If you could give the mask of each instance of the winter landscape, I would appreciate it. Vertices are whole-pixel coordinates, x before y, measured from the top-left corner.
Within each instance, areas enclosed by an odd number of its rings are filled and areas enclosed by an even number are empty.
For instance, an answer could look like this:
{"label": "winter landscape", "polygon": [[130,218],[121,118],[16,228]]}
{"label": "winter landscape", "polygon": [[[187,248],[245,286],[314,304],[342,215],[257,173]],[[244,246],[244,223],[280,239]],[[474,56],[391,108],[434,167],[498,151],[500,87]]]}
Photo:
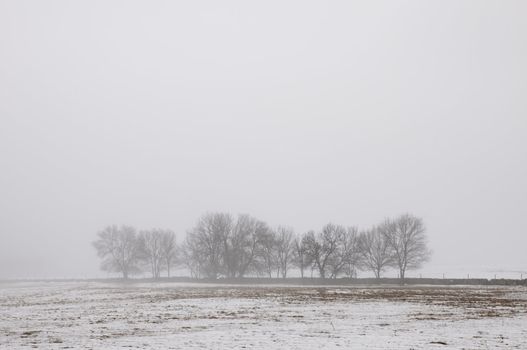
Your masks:
{"label": "winter landscape", "polygon": [[[421,268],[431,258],[423,219],[407,214],[385,220],[367,230],[328,224],[321,229],[300,235],[285,227],[272,228],[264,222],[248,215],[233,216],[227,213],[207,213],[200,217],[181,244],[177,244],[174,231],[157,229],[138,231],[132,226],[108,226],[97,233],[93,246],[101,260],[100,268],[118,278],[91,280],[8,280],[0,283],[0,349],[120,349],[124,348],[147,349],[315,349],[319,348],[400,349],[521,349],[527,347],[527,282],[521,279],[449,279],[408,277],[408,272]],[[387,278],[383,275],[396,270],[398,278]],[[371,278],[357,278],[358,272],[370,274]],[[171,277],[171,271],[184,275],[190,277]]]}
{"label": "winter landscape", "polygon": [[251,349],[260,350],[387,349],[447,349],[462,350],[527,349],[527,0],[272,0],[258,1],[236,0],[0,0],[0,350],[51,349],[109,350],[124,349]]}
{"label": "winter landscape", "polygon": [[0,285],[0,349],[197,349],[404,349],[527,349],[527,288],[513,287],[352,286],[324,286],[218,285],[163,283],[147,284],[143,283],[73,282],[23,283],[19,282]]}

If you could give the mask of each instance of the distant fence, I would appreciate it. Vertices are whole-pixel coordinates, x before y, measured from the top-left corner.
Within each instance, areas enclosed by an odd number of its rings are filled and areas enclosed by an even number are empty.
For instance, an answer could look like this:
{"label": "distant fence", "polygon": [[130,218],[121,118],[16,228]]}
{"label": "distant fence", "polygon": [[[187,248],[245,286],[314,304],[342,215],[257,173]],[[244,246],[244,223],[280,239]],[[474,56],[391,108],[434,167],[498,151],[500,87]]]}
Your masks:
{"label": "distant fence", "polygon": [[208,283],[233,284],[280,284],[303,285],[399,285],[403,284],[408,285],[497,285],[520,286],[527,286],[527,280],[511,279],[452,279],[430,278],[405,278],[403,282],[398,278],[338,278],[334,279],[310,278],[254,278],[248,277],[246,278],[222,278],[213,280],[209,279],[176,278],[164,279],[167,281],[195,282]]}

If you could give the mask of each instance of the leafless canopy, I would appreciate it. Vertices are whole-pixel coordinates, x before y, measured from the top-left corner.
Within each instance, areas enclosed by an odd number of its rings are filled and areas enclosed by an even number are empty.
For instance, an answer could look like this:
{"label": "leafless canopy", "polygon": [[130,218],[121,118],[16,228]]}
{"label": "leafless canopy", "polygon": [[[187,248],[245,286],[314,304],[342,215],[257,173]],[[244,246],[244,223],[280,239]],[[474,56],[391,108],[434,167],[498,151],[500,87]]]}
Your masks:
{"label": "leafless canopy", "polygon": [[161,275],[161,271],[166,270],[169,277],[170,275],[170,268],[176,260],[176,241],[174,232],[169,230],[155,229],[141,231],[138,238],[139,252],[143,264],[148,266],[151,272],[153,278],[159,278]]}
{"label": "leafless canopy", "polygon": [[392,250],[393,257],[395,266],[399,269],[399,275],[401,279],[405,279],[405,274],[408,269],[415,269],[420,267],[430,259],[431,253],[427,246],[427,240],[425,234],[425,227],[422,219],[409,214],[404,214],[395,219],[387,219],[379,228],[386,240]]}
{"label": "leafless canopy", "polygon": [[296,236],[291,228],[280,226],[273,230],[264,222],[248,215],[239,215],[235,218],[227,213],[208,213],[199,218],[194,228],[188,231],[181,245],[177,246],[174,231],[158,229],[144,230],[137,235],[135,228],[128,226],[109,226],[98,233],[99,239],[93,244],[102,260],[102,269],[122,273],[124,278],[137,271],[142,267],[155,278],[159,278],[165,269],[170,278],[170,268],[177,265],[187,268],[192,277],[216,279],[220,277],[241,278],[250,275],[286,278],[292,267],[297,266],[303,279],[306,269],[317,271],[320,278],[336,278],[340,276],[355,277],[358,270],[368,270],[373,272],[378,279],[387,268],[396,268],[403,280],[407,270],[418,268],[431,257],[426,242],[425,229],[422,219],[408,214],[402,215],[394,219],[386,219],[383,223],[359,234],[358,228],[341,226],[329,223],[318,232],[312,231]]}
{"label": "leafless canopy", "polygon": [[139,270],[138,266],[139,250],[138,240],[135,228],[128,226],[124,226],[118,227],[114,225],[107,227],[98,233],[98,240],[92,243],[97,251],[98,256],[102,258],[101,268],[106,271],[111,272],[117,272],[122,273],[123,278],[127,279],[131,274]]}
{"label": "leafless canopy", "polygon": [[374,272],[376,278],[380,278],[382,272],[393,264],[394,260],[393,255],[393,251],[386,237],[377,226],[361,233],[359,237],[359,250],[361,258],[360,260],[362,267],[363,267]]}

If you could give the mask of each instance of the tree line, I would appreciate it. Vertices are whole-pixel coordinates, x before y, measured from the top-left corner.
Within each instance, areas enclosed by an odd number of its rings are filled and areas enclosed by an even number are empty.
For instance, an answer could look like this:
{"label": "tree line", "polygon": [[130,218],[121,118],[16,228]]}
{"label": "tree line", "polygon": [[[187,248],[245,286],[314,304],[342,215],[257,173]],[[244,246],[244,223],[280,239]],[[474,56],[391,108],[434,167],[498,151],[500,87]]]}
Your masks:
{"label": "tree line", "polygon": [[377,279],[388,269],[397,269],[400,278],[404,279],[407,270],[419,268],[430,259],[431,252],[428,246],[423,219],[410,214],[387,219],[368,229],[359,231],[355,226],[347,227],[330,223],[318,231],[309,231],[297,236],[291,228],[283,226],[272,228],[264,222],[249,215],[239,215],[235,217],[227,213],[207,213],[201,217],[180,244],[176,244],[176,235],[172,230],[155,229],[138,231],[132,226],[109,226],[97,233],[98,239],[92,243],[102,261],[101,266],[102,270],[119,273],[126,279],[131,275],[142,272],[149,272],[153,278],[159,278],[164,270],[169,278],[173,268],[186,268],[192,277],[214,279],[222,277],[239,278],[250,276],[287,277],[291,269],[297,269],[302,277],[336,278],[343,276],[351,278],[356,277],[358,271],[372,271]]}

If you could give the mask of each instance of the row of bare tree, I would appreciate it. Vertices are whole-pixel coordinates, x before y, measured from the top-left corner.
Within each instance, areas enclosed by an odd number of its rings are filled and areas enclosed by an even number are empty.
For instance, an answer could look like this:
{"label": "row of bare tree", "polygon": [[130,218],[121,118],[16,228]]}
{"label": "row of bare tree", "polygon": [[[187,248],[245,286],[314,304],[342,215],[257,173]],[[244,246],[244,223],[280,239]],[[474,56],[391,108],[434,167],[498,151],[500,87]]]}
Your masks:
{"label": "row of bare tree", "polygon": [[373,272],[378,279],[387,268],[398,269],[400,278],[404,278],[407,270],[417,268],[429,259],[431,253],[427,246],[425,228],[422,219],[409,214],[402,215],[394,219],[387,219],[372,228],[361,232],[355,227],[327,224],[318,232],[310,231],[297,237],[292,229],[285,227],[271,228],[264,222],[248,215],[233,216],[225,213],[208,213],[201,217],[194,228],[188,232],[182,244],[176,245],[173,231],[155,229],[137,233],[134,228],[127,226],[111,226],[100,232],[94,245],[103,261],[102,266],[104,270],[121,273],[125,279],[132,273],[149,269],[153,278],[159,278],[162,270],[166,270],[169,277],[171,266],[185,266],[193,277],[215,279],[220,277],[237,278],[248,276],[273,276],[286,278],[289,271],[296,266],[302,278],[307,273],[315,273],[322,278],[335,278],[339,276],[355,277],[358,270],[368,270]]}

